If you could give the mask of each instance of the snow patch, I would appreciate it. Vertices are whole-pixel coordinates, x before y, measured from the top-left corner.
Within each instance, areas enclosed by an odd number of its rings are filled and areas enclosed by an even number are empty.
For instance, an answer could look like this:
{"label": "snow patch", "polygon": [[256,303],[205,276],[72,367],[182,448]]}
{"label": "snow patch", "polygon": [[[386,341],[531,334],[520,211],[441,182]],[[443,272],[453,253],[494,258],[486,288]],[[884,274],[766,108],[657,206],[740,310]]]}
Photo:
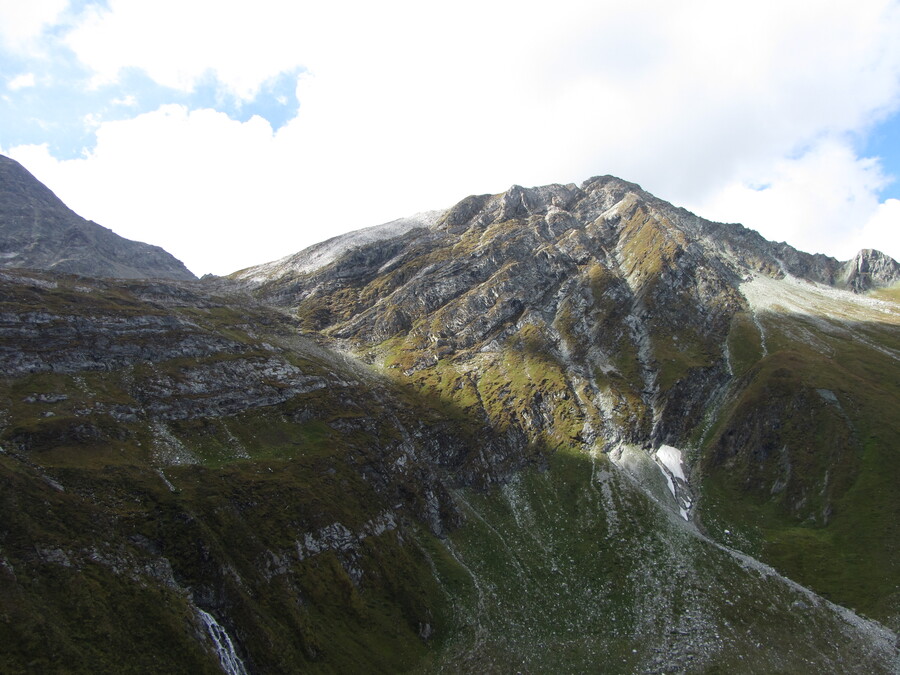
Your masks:
{"label": "snow patch", "polygon": [[256,283],[260,283],[289,273],[300,274],[308,274],[322,268],[341,257],[344,253],[368,244],[401,236],[417,228],[432,228],[446,212],[445,209],[418,213],[412,216],[340,235],[278,260],[248,268],[235,273],[234,277]]}
{"label": "snow patch", "polygon": [[677,497],[675,486],[671,477],[667,472],[662,472],[666,480],[667,486],[673,497]]}
{"label": "snow patch", "polygon": [[655,456],[657,460],[663,464],[673,477],[678,478],[686,482],[686,478],[682,466],[682,456],[680,450],[671,446],[666,445],[662,445],[656,452]]}

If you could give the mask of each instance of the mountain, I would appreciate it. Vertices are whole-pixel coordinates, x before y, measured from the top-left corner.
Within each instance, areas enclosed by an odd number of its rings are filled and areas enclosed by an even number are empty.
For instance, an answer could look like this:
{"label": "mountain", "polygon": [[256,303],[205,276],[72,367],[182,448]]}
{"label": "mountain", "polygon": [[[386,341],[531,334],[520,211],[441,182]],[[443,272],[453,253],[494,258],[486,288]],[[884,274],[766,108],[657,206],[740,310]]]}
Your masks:
{"label": "mountain", "polygon": [[466,198],[429,225],[354,246],[343,243],[344,255],[318,266],[302,252],[266,276],[257,267],[235,275],[254,280],[254,292],[267,303],[289,308],[303,326],[418,388],[502,429],[515,429],[534,442],[615,456],[634,446],[651,453],[665,446],[680,448],[697,477],[677,502],[709,531],[723,533],[788,574],[839,601],[895,623],[900,612],[899,501],[895,490],[900,432],[895,416],[900,380],[897,304],[860,292],[897,285],[900,269],[890,257],[868,249],[847,263],[773,243],[740,226],[709,222],[656,198],[632,184],[607,175],[575,185],[555,185]]}
{"label": "mountain", "polygon": [[43,269],[94,277],[135,278],[195,279],[194,275],[178,260],[159,247],[128,240],[97,224],[82,218],[70,210],[46,187],[14,160],[0,156],[0,268],[24,268]]}
{"label": "mountain", "polygon": [[[812,255],[801,252],[786,244],[769,242],[756,232],[740,226],[710,222],[669,204],[642,190],[640,186],[611,176],[591,178],[579,188],[574,185],[553,185],[528,189],[517,186],[500,195],[469,196],[450,210],[426,212],[338,236],[281,259],[235,272],[230,277],[260,283],[316,272],[350,251],[419,234],[428,234],[449,229],[446,220],[457,221],[456,229],[467,220],[502,222],[531,215],[565,212],[584,228],[588,219],[598,217],[613,203],[618,203],[624,195],[660,210],[690,237],[702,233],[704,243],[713,245],[714,251],[723,246],[742,250],[745,255],[767,258],[767,264],[787,265],[792,274],[826,284],[859,292],[892,285],[900,276],[900,266],[892,258],[872,249],[864,249],[852,260],[844,262],[820,254]],[[600,190],[606,192],[601,202],[591,201],[590,196]],[[576,206],[573,213],[567,206]],[[719,237],[724,241],[714,244]]]}
{"label": "mountain", "polygon": [[739,226],[710,223],[610,176],[573,186],[551,186],[468,198],[453,207],[350,234],[227,279],[193,281],[93,279],[32,270],[0,271],[0,670],[4,672],[477,672],[898,672],[898,649],[898,401],[900,341],[896,262],[869,250],[848,264],[774,244]]}

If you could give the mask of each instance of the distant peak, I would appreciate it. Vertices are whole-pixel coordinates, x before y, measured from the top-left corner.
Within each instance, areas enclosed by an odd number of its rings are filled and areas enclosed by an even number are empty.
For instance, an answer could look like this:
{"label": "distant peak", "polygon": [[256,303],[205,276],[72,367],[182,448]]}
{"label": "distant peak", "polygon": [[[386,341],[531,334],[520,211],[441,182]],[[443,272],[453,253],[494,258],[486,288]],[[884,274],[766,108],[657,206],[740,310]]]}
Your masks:
{"label": "distant peak", "polygon": [[839,281],[856,292],[861,292],[875,288],[880,288],[892,285],[900,280],[900,265],[891,257],[876,249],[861,249],[853,259],[843,263],[839,275]]}
{"label": "distant peak", "polygon": [[125,239],[111,230],[79,216],[68,208],[53,192],[18,162],[0,155],[0,268],[33,268],[98,277],[137,278],[162,278],[188,280],[196,278],[179,260],[159,247]]}

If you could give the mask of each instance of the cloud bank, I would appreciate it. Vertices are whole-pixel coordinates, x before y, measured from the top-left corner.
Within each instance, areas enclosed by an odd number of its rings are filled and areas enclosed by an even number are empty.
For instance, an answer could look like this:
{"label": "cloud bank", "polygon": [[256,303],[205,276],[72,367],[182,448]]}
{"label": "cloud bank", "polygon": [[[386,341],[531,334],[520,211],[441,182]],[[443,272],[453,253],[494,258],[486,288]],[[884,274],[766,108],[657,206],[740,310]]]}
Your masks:
{"label": "cloud bank", "polygon": [[26,58],[25,42],[79,65],[85,92],[107,92],[121,104],[79,119],[92,138],[79,156],[63,157],[33,131],[26,142],[0,135],[0,147],[31,169],[77,211],[127,236],[163,245],[196,272],[223,273],[282,256],[344,231],[451,204],[468,194],[501,191],[510,186],[579,181],[610,172],[711,219],[744,223],[773,239],[847,260],[863,245],[900,256],[900,195],[878,156],[862,154],[869,134],[900,109],[900,4],[881,0],[758,3],[662,2],[455,3],[433,7],[419,3],[190,2],[111,0],[105,6],[88,3],[78,11],[53,5],[4,43],[21,65],[6,83],[5,101],[44,86]]}

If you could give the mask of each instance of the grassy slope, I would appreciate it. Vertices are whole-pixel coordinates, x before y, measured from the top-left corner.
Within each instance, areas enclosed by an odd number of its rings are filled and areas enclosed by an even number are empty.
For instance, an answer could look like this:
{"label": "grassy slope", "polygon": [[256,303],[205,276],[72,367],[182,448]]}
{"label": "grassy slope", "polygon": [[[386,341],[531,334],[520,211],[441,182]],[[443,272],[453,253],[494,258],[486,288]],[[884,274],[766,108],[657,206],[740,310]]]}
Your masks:
{"label": "grassy slope", "polygon": [[[1,310],[14,313],[41,307],[71,317],[187,316],[198,334],[225,335],[244,351],[212,353],[202,359],[136,360],[133,367],[66,374],[43,372],[0,381],[0,672],[68,671],[73,672],[218,672],[217,662],[193,606],[209,609],[233,634],[246,661],[261,672],[378,670],[391,673],[412,666],[429,648],[419,634],[427,623],[432,631],[443,630],[433,611],[443,602],[418,548],[402,541],[406,518],[421,508],[420,465],[410,462],[409,476],[380,491],[363,478],[377,468],[380,453],[399,440],[395,419],[411,427],[438,418],[410,392],[381,390],[371,382],[348,389],[318,389],[275,406],[252,409],[234,416],[168,421],[114,418],[111,411],[139,405],[132,395],[155,377],[182,378],[186,368],[256,357],[263,331],[280,329],[277,317],[190,299],[175,309],[140,300],[144,287],[129,290],[63,277],[28,285],[6,285]],[[296,542],[339,522],[355,539],[348,551],[326,551],[299,559]],[[336,367],[301,352],[286,357],[306,375],[325,374]],[[376,535],[370,530],[381,514],[397,509],[398,526]],[[165,334],[125,336],[119,344],[178,339]]]}
{"label": "grassy slope", "polygon": [[745,314],[737,316],[729,340],[738,378],[723,415],[706,440],[703,463],[705,520],[713,533],[746,546],[792,578],[845,605],[892,625],[900,628],[900,434],[897,405],[900,400],[900,368],[896,359],[861,342],[865,341],[896,350],[900,345],[900,331],[889,323],[850,324],[848,333],[841,324],[828,324],[798,315],[771,314],[762,316],[768,352],[763,359],[759,335]]}
{"label": "grassy slope", "polygon": [[452,630],[423,669],[427,672],[760,672],[838,672],[859,666],[858,658],[885,672],[852,629],[826,607],[771,576],[739,563],[733,556],[703,540],[653,502],[603,456],[593,460],[580,453],[557,452],[544,472],[528,468],[501,489],[482,494],[466,490],[456,493],[469,522],[451,535],[446,547],[427,550],[443,588],[454,608]]}
{"label": "grassy slope", "polygon": [[[292,672],[300,664],[334,673],[368,667],[387,672],[412,664],[426,649],[418,634],[422,623],[436,624],[429,607],[439,604],[433,582],[416,549],[403,545],[396,530],[365,538],[353,555],[364,581],[356,585],[347,574],[346,559],[330,551],[298,561],[294,542],[335,522],[356,533],[391,504],[362,480],[352,457],[355,446],[321,422],[290,423],[279,412],[255,412],[232,419],[172,425],[172,433],[202,464],[168,467],[159,475],[135,441],[115,442],[116,451],[96,439],[22,453],[9,451],[0,456],[2,485],[0,505],[0,593],[2,597],[0,671],[21,672],[67,663],[76,672],[110,672],[121,663],[136,673],[163,666],[169,672],[216,672],[185,594],[190,590],[196,603],[224,616],[255,667],[265,672]],[[222,439],[239,443],[249,459],[223,458]],[[171,564],[173,588],[156,573]]]}

